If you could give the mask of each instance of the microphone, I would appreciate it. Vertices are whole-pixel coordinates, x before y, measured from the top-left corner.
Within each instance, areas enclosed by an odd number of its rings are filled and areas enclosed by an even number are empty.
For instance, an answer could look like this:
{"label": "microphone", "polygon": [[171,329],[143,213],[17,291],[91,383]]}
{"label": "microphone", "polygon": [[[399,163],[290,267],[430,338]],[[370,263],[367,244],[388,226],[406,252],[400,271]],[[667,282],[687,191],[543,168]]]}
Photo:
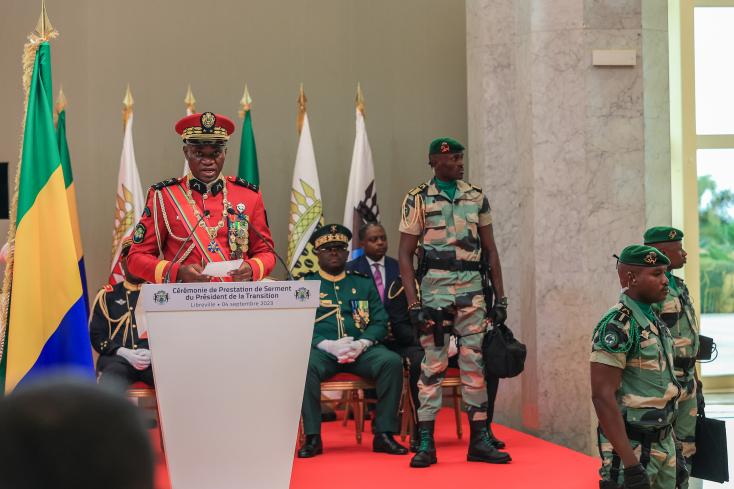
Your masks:
{"label": "microphone", "polygon": [[204,212],[193,227],[179,249],[175,254],[171,261],[171,265],[165,275],[163,283],[170,283],[170,274],[173,267],[181,253],[186,247],[188,243],[192,238],[194,233],[199,225],[205,217],[209,217],[210,211],[205,209]]}
{"label": "microphone", "polygon": [[[289,270],[285,262],[270,243],[263,236],[256,228],[250,225],[249,219],[247,215],[243,213],[242,216],[244,216],[246,222],[248,222],[248,229],[253,230],[256,234],[263,242],[266,246],[276,257],[282,265],[286,272],[289,281],[293,281],[294,279]],[[231,215],[237,215],[236,211],[230,207],[228,207],[227,212]]]}

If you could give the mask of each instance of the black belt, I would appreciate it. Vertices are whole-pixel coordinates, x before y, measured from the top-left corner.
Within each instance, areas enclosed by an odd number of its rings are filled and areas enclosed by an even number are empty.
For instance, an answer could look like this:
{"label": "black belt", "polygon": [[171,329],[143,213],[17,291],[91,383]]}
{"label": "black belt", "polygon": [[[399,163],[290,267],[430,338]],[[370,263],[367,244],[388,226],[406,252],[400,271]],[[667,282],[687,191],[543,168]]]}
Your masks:
{"label": "black belt", "polygon": [[462,271],[481,271],[481,263],[478,261],[456,260],[444,259],[434,259],[424,258],[424,265],[425,269],[432,269],[457,272]]}
{"label": "black belt", "polygon": [[672,426],[670,425],[659,429],[645,430],[625,423],[627,435],[630,440],[637,441],[644,445],[648,445],[655,442],[662,443],[670,434],[672,430]]}
{"label": "black belt", "polygon": [[696,359],[691,357],[685,358],[676,357],[674,360],[674,368],[680,369],[687,370],[695,366]]}

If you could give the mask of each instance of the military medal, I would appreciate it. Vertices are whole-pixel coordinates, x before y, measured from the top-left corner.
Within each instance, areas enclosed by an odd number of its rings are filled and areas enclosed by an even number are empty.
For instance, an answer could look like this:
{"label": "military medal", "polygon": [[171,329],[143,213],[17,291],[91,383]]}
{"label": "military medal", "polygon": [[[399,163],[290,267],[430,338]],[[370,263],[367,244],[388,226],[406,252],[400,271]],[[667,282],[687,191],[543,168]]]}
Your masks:
{"label": "military medal", "polygon": [[248,221],[245,213],[246,207],[244,203],[238,203],[236,206],[236,212],[233,218],[228,221],[228,236],[232,259],[239,259],[243,257],[247,251],[249,242],[249,236]]}
{"label": "military medal", "polygon": [[357,300],[353,299],[350,300],[352,311],[352,313],[355,325],[358,329],[362,330],[368,325],[369,321],[369,301],[365,300]]}

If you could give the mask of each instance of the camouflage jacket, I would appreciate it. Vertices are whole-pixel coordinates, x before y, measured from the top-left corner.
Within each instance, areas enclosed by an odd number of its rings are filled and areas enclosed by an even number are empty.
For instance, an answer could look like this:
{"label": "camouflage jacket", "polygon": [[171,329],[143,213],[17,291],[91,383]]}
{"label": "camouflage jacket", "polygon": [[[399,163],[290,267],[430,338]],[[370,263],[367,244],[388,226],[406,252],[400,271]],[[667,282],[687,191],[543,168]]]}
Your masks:
{"label": "camouflage jacket", "polygon": [[[446,193],[440,191],[432,178],[430,182],[422,184],[409,192],[403,201],[401,222],[399,232],[418,236],[425,258],[447,260],[480,261],[481,245],[478,232],[478,228],[490,225],[492,220],[489,204],[481,189],[462,180],[458,180],[456,193],[452,201]],[[470,271],[454,272],[442,270],[429,270],[425,278],[429,282],[443,279],[449,282],[457,282],[480,281],[479,273]]]}
{"label": "camouflage jacket", "polygon": [[671,424],[681,390],[673,371],[672,337],[666,325],[659,320],[651,321],[644,313],[641,305],[623,293],[619,303],[607,312],[595,329],[592,341],[592,351],[590,361],[623,369],[621,384],[616,393],[617,403],[626,423],[642,428],[661,428]]}
{"label": "camouflage jacket", "polygon": [[[673,337],[674,358],[695,358],[698,352],[699,344],[699,328],[693,304],[684,281],[668,273],[670,283],[669,292],[665,300],[655,305],[654,308],[661,318],[668,326]],[[680,377],[687,373],[682,370],[676,369],[676,374]]]}

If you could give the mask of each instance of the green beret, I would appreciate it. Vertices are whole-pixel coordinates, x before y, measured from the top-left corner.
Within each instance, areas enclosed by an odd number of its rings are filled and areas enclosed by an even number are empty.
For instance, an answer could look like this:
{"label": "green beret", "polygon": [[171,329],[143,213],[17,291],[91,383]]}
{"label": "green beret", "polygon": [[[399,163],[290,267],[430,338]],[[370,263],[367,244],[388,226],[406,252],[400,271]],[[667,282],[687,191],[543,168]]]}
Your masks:
{"label": "green beret", "polygon": [[317,249],[325,245],[332,243],[339,243],[347,246],[353,236],[350,230],[344,226],[339,224],[327,224],[315,230],[310,239],[311,244]]}
{"label": "green beret", "polygon": [[681,241],[684,235],[682,231],[676,228],[667,226],[656,226],[648,229],[644,234],[644,243],[649,244],[667,242]]}
{"label": "green beret", "polygon": [[620,263],[635,266],[650,267],[665,266],[670,265],[670,260],[661,252],[655,248],[643,245],[630,245],[623,249],[618,259]]}
{"label": "green beret", "polygon": [[452,138],[448,137],[442,137],[433,140],[430,144],[429,149],[429,155],[440,154],[447,154],[463,152],[465,148],[460,142]]}

